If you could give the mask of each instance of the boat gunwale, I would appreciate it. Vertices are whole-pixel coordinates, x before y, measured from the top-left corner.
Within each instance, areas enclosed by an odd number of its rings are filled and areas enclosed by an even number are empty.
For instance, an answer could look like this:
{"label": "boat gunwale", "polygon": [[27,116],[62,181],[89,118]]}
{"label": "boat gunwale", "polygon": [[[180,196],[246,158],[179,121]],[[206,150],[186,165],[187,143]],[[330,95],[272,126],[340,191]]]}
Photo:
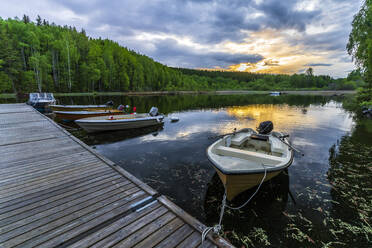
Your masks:
{"label": "boat gunwale", "polygon": [[[91,117],[83,118],[76,120],[75,121],[75,122],[82,123],[111,123],[130,122],[137,121],[156,120],[154,119],[160,120],[158,119],[162,120],[164,119],[164,115],[161,115],[157,116],[152,116],[137,118],[130,118],[116,119],[110,120],[112,119],[106,119],[102,120],[98,119],[94,119],[94,118],[101,117],[103,116]],[[117,114],[116,117],[116,118],[120,118]]]}
{"label": "boat gunwale", "polygon": [[83,115],[100,114],[118,114],[118,113],[122,114],[123,112],[119,110],[112,111],[112,110],[93,111],[92,111],[83,110],[79,111],[52,111],[56,114],[65,115]]}
{"label": "boat gunwale", "polygon": [[52,104],[54,105],[50,105],[50,107],[54,107],[59,108],[59,107],[66,108],[72,108],[70,109],[79,108],[113,108],[107,105],[60,105]]}

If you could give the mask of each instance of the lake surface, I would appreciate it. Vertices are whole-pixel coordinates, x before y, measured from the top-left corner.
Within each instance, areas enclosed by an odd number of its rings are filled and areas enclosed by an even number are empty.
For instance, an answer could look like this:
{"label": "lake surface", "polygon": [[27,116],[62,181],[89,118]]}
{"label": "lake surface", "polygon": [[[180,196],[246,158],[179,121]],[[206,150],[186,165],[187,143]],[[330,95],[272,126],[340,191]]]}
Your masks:
{"label": "lake surface", "polygon": [[[217,224],[223,192],[223,188],[206,155],[206,148],[216,140],[215,136],[231,132],[236,129],[249,127],[255,129],[261,121],[271,120],[274,124],[274,130],[290,134],[292,144],[305,153],[305,157],[296,153],[293,164],[287,170],[272,180],[265,183],[259,192],[246,207],[239,211],[226,211],[223,222],[224,236],[237,246],[274,247],[349,247],[353,244],[357,247],[370,247],[372,239],[371,219],[372,171],[364,166],[372,161],[372,137],[371,122],[359,124],[354,121],[351,114],[343,109],[339,99],[321,96],[307,96],[285,95],[277,97],[262,95],[180,95],[182,96],[108,97],[69,97],[59,98],[60,102],[66,104],[102,104],[112,99],[116,105],[120,103],[138,107],[136,112],[146,112],[153,106],[157,106],[161,112],[167,115],[163,126],[132,131],[123,131],[90,135],[79,133],[79,137],[92,146],[101,154],[113,161],[169,198],[192,215],[209,225]],[[248,199],[253,190],[241,194],[231,205],[238,205]],[[358,161],[358,151],[371,160],[363,162]],[[170,123],[169,116],[177,116],[181,121],[174,123]],[[346,160],[350,169],[352,173],[344,173]],[[354,205],[349,200],[356,197]]]}

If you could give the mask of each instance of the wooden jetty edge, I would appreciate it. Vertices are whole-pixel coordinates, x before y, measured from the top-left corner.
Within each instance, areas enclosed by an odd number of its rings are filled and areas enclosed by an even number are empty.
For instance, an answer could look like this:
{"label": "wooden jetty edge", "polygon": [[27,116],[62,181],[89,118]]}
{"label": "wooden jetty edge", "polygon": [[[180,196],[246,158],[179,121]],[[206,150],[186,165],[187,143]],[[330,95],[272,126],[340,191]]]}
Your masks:
{"label": "wooden jetty edge", "polygon": [[[51,120],[25,104],[0,104],[0,247],[146,247],[201,247],[201,233],[205,226],[188,214],[165,197],[160,195],[153,189],[111,161],[99,154]],[[203,247],[233,247],[230,243],[209,233]]]}

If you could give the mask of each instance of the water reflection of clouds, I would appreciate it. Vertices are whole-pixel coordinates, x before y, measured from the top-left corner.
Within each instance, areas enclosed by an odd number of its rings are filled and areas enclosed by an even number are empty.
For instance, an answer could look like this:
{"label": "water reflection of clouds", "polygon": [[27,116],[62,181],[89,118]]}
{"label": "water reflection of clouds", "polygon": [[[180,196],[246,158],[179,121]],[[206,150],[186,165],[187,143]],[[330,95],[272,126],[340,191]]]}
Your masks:
{"label": "water reflection of clouds", "polygon": [[[167,141],[173,141],[179,139],[189,139],[196,135],[204,133],[217,134],[222,134],[231,132],[235,129],[247,128],[247,127],[255,129],[262,121],[270,120],[274,122],[274,130],[290,133],[296,130],[324,130],[331,126],[341,131],[349,131],[354,123],[351,117],[344,112],[337,103],[331,102],[323,106],[315,105],[311,105],[307,107],[290,106],[285,104],[279,105],[268,104],[240,106],[229,107],[216,110],[216,109],[175,113],[171,114],[180,118],[180,122],[176,123],[170,123],[166,120],[165,130],[156,136],[146,135],[139,138],[138,142]],[[299,137],[293,137],[293,143],[303,146],[314,146],[315,144],[307,139]]]}
{"label": "water reflection of clouds", "polygon": [[[226,111],[228,114],[237,118],[237,122],[233,124],[239,128],[249,127],[254,128],[258,126],[260,122],[271,120],[274,124],[274,129],[278,131],[289,132],[294,129],[301,129],[311,127],[311,129],[318,129],[328,128],[331,123],[333,128],[336,128],[345,131],[350,130],[353,124],[353,121],[348,114],[345,118],[345,113],[336,102],[331,102],[323,106],[311,105],[307,107],[290,106],[285,104],[280,105],[268,104],[253,105],[233,107],[227,108]],[[232,126],[227,124],[225,132],[231,130]]]}
{"label": "water reflection of clouds", "polygon": [[293,145],[302,146],[316,146],[316,144],[312,142],[311,143],[308,139],[297,137],[296,137],[292,139],[292,143]]}

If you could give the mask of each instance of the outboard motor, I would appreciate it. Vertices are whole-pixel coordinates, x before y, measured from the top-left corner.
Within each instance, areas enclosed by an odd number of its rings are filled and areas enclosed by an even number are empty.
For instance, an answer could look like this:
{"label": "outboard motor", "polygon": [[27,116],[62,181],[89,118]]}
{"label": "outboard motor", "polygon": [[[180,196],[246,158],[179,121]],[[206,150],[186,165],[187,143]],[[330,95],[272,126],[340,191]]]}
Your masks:
{"label": "outboard motor", "polygon": [[149,114],[151,115],[149,116],[155,116],[159,115],[158,108],[156,107],[152,107],[150,110]]}
{"label": "outboard motor", "polygon": [[104,105],[109,106],[111,106],[111,108],[114,104],[115,103],[111,100],[109,101]]}
{"label": "outboard motor", "polygon": [[260,133],[258,134],[269,134],[273,129],[273,123],[270,121],[265,121],[260,123],[258,129],[257,127],[257,131]]}

